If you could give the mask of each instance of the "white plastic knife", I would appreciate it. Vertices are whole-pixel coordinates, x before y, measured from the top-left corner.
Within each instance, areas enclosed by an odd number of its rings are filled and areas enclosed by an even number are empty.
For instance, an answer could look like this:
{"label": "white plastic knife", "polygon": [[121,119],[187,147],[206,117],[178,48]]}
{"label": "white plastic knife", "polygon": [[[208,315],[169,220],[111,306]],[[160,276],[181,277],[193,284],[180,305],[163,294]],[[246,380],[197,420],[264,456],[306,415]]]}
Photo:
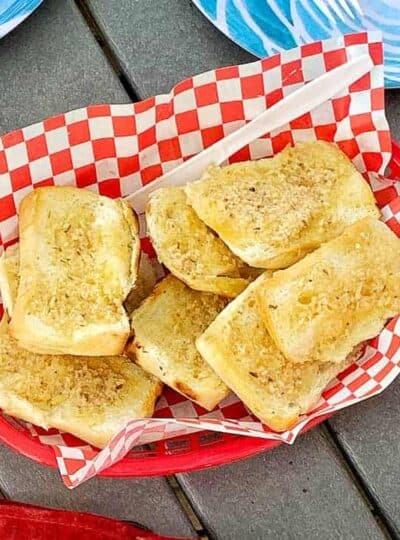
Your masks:
{"label": "white plastic knife", "polygon": [[256,139],[280,127],[312,110],[331,98],[370,71],[374,65],[369,55],[363,55],[348,62],[318,77],[295,91],[262,113],[245,125],[217,142],[172,170],[125,198],[139,214],[144,213],[151,192],[159,188],[169,186],[181,186],[200,177],[205,169],[212,164],[218,165],[222,163],[232,155]]}

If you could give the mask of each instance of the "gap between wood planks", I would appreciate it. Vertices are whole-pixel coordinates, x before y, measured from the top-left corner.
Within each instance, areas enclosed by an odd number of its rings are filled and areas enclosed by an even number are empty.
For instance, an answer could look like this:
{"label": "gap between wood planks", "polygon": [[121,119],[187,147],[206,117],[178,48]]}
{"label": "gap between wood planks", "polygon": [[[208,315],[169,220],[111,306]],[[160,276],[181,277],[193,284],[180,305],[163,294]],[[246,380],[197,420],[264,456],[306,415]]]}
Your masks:
{"label": "gap between wood planks", "polygon": [[359,471],[356,463],[345,449],[337,436],[335,431],[328,422],[324,422],[321,427],[331,445],[342,464],[367,505],[371,513],[384,535],[388,538],[396,540],[400,540],[400,532],[392,522],[390,518],[380,506],[378,501],[372,489],[364,479]]}
{"label": "gap between wood planks", "polygon": [[[386,537],[400,540],[400,532],[380,507],[375,495],[358,471],[357,465],[341,444],[331,426],[325,422],[322,428],[335,451],[367,505],[382,531]],[[76,5],[81,14],[112,68],[133,103],[140,99],[125,72],[124,68],[109,42],[106,35],[93,15],[85,0],[75,0]],[[173,493],[184,511],[197,534],[201,540],[206,540],[210,537],[182,488],[174,476],[168,476],[166,480]],[[0,497],[7,498],[0,490]]]}
{"label": "gap between wood planks", "polygon": [[105,33],[101,28],[96,19],[93,15],[88,5],[86,0],[74,0],[77,7],[98,44],[113,70],[119,79],[124,89],[132,101],[132,102],[136,102],[140,100],[136,91],[133,87],[126,74],[124,68],[109,42]]}
{"label": "gap between wood planks", "polygon": [[184,491],[181,487],[176,477],[174,476],[167,476],[166,480],[168,484],[187,516],[191,524],[198,536],[199,540],[210,540],[210,537],[203,524],[198,516],[189,500]]}

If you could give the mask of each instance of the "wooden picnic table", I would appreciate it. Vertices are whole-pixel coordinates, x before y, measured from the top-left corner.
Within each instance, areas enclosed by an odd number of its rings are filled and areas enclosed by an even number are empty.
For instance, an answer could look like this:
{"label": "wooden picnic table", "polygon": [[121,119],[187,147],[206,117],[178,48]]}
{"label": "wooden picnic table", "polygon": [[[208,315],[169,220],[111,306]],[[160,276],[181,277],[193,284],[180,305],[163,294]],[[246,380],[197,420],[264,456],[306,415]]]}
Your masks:
{"label": "wooden picnic table", "polygon": [[[161,533],[219,539],[377,539],[400,536],[400,381],[396,381],[382,395],[338,413],[332,419],[300,438],[293,447],[283,445],[272,451],[241,462],[218,468],[166,478],[132,479],[94,479],[70,492],[62,484],[57,471],[37,464],[15,453],[4,446],[0,446],[0,489],[4,497],[40,505],[93,512],[139,523]],[[220,34],[196,9],[189,0],[47,0],[26,22],[0,42],[0,133],[35,122],[53,114],[95,103],[124,103],[167,91],[182,78],[219,66],[249,61],[253,58]],[[394,137],[400,138],[400,110],[399,93],[387,92],[387,113]]]}

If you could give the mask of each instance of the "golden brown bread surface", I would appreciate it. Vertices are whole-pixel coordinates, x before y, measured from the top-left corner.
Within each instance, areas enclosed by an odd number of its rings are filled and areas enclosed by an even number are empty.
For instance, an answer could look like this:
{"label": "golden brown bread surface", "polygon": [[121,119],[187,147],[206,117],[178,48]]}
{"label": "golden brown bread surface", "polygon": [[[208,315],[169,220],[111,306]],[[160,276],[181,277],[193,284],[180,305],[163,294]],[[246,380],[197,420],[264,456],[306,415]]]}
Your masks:
{"label": "golden brown bread surface", "polygon": [[234,297],[245,288],[248,282],[240,277],[240,267],[242,263],[232,254],[226,246],[197,216],[187,201],[186,195],[181,188],[163,188],[155,191],[152,195],[146,211],[147,224],[150,236],[160,262],[164,264],[173,274],[193,289],[214,293],[229,297]]}
{"label": "golden brown bread surface", "polygon": [[262,275],[225,308],[197,340],[197,347],[203,357],[221,378],[239,397],[256,416],[273,430],[282,431],[289,429],[298,421],[300,415],[310,410],[318,401],[324,388],[338,373],[351,363],[351,358],[339,364],[335,363],[294,363],[286,359],[277,348],[267,331],[257,305],[256,293],[269,280],[269,275]]}
{"label": "golden brown bread surface", "polygon": [[136,311],[132,312],[131,321],[134,338],[126,352],[145,370],[160,378],[163,382],[210,411],[228,394],[228,389],[195,349],[195,341],[227,303],[224,298],[212,294],[192,290],[172,275],[168,275],[156,287],[152,295],[145,300]]}
{"label": "golden brown bread surface", "polygon": [[156,400],[161,393],[162,385],[157,379],[146,373],[123,356],[101,357],[80,357],[56,355],[38,355],[21,348],[11,336],[3,332],[0,336],[0,408],[6,413],[45,428],[53,427],[71,433],[97,447],[104,447],[115,434],[130,420],[152,416]]}
{"label": "golden brown bread surface", "polygon": [[17,294],[19,283],[19,244],[14,244],[6,249],[0,257],[0,292],[4,307],[7,311],[8,315],[12,316],[13,307]]}
{"label": "golden brown bread surface", "polygon": [[287,267],[323,243],[339,235],[346,226],[368,215],[375,217],[379,215],[371,189],[349,159],[335,145],[321,141],[298,144],[292,148],[287,148],[273,158],[232,164],[226,167],[210,167],[200,180],[187,184],[185,190],[190,203],[201,220],[218,234],[228,247],[241,259],[251,266],[273,269]]}
{"label": "golden brown bread surface", "polygon": [[20,281],[9,331],[24,347],[34,352],[85,355],[109,355],[121,353],[129,334],[129,321],[122,304],[136,280],[139,251],[138,227],[136,218],[128,205],[120,200],[113,200],[82,189],[65,186],[40,188],[30,193],[21,203],[19,219],[20,233]]}
{"label": "golden brown bread surface", "polygon": [[[7,249],[0,258],[0,292],[3,300],[4,306],[10,316],[12,315],[12,307],[15,301],[17,294],[19,282],[19,245],[15,244]],[[157,281],[157,277],[155,269],[147,254],[141,252],[137,278],[135,283],[124,303],[125,309],[128,315],[139,306],[142,301],[151,293]]]}
{"label": "golden brown bread surface", "polygon": [[342,235],[327,243],[291,267],[277,273],[258,290],[260,308],[271,336],[285,356],[296,362],[341,362],[357,344],[377,335],[387,320],[400,312],[400,240],[383,222],[370,218],[365,218],[347,228]]}

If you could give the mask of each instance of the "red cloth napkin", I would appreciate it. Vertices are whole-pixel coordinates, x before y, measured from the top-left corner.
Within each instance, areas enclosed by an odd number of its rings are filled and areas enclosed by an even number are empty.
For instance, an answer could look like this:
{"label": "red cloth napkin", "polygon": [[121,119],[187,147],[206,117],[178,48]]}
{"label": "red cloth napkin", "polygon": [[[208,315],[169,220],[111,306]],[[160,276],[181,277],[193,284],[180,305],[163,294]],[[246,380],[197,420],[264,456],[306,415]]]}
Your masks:
{"label": "red cloth napkin", "polygon": [[143,530],[119,521],[87,513],[48,509],[9,501],[0,501],[0,540],[20,540],[24,539],[35,540],[167,540],[179,540],[175,538],[160,536],[154,533]]}

